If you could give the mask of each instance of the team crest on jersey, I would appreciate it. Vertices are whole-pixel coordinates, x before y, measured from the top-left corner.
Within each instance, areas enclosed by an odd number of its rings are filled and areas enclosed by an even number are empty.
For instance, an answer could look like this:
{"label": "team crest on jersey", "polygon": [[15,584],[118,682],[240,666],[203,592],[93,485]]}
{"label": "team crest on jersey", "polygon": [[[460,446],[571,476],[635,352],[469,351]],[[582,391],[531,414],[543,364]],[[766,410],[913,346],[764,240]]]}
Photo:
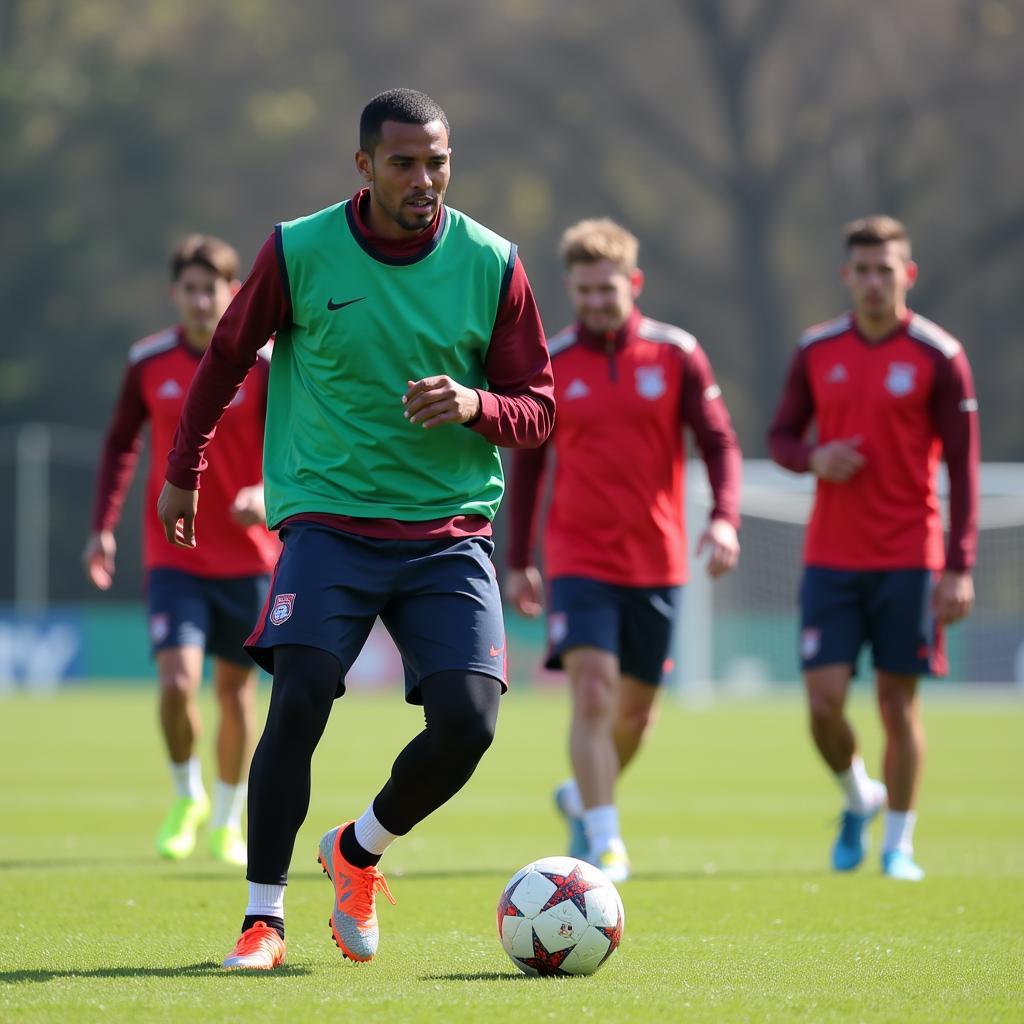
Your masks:
{"label": "team crest on jersey", "polygon": [[271,624],[276,625],[280,625],[287,621],[293,613],[294,603],[296,595],[293,592],[288,594],[279,594],[275,596],[275,600],[269,616]]}
{"label": "team crest on jersey", "polygon": [[654,400],[662,396],[667,388],[663,367],[659,365],[653,366],[637,367],[635,372],[637,393],[648,400]]}
{"label": "team crest on jersey", "polygon": [[914,389],[915,383],[916,367],[912,364],[896,362],[889,365],[888,372],[885,382],[886,389],[894,396],[900,397],[910,393]]}
{"label": "team crest on jersey", "polygon": [[184,392],[180,384],[172,378],[167,378],[156,391],[156,397],[163,399],[171,399],[181,397]]}
{"label": "team crest on jersey", "polygon": [[811,660],[819,653],[821,645],[821,631],[817,628],[806,628],[802,630],[800,642],[800,649],[801,657],[805,660]]}
{"label": "team crest on jersey", "polygon": [[151,641],[155,644],[159,644],[165,640],[169,634],[170,630],[170,616],[166,613],[157,613],[150,616],[149,627]]}
{"label": "team crest on jersey", "polygon": [[590,393],[590,389],[585,382],[579,378],[575,378],[568,386],[564,394],[564,399],[573,399],[587,397]]}

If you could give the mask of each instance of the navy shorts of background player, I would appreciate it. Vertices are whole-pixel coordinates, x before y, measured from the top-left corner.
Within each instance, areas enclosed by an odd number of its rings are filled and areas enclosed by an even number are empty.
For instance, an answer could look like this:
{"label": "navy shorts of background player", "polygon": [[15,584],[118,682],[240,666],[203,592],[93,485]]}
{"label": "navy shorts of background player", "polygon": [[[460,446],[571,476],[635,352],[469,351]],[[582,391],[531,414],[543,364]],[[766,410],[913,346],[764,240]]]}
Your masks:
{"label": "navy shorts of background player", "polygon": [[421,540],[381,539],[350,534],[318,523],[291,520],[279,531],[284,547],[274,572],[267,602],[246,647],[256,663],[272,672],[275,645],[301,645],[322,649],[336,656],[343,667],[337,697],[345,692],[344,675],[352,668],[378,616],[392,637],[404,663],[406,701],[420,705],[419,682],[446,670],[479,673],[497,678],[505,691],[507,662],[500,594],[490,557],[494,547],[490,539],[476,536]]}
{"label": "navy shorts of background player", "polygon": [[800,654],[804,670],[832,664],[850,664],[855,669],[861,648],[867,642],[871,647],[874,667],[880,671],[911,676],[945,674],[947,670],[943,631],[934,619],[931,605],[935,574],[927,569],[852,571],[809,566],[805,570],[800,592],[801,625]]}
{"label": "navy shorts of background player", "polygon": [[651,685],[659,685],[671,669],[670,656],[674,626],[682,595],[682,586],[639,587],[621,586],[583,577],[558,577],[551,580],[548,625],[549,648],[545,668],[562,669],[562,655],[573,647],[593,647],[619,656],[620,673]]}
{"label": "navy shorts of background player", "polygon": [[147,597],[150,639],[154,653],[163,649],[190,646],[202,647],[206,653],[246,667],[252,664],[244,649],[244,644],[266,601],[270,582],[269,573],[233,578],[208,578],[169,568],[153,568],[147,574]]}

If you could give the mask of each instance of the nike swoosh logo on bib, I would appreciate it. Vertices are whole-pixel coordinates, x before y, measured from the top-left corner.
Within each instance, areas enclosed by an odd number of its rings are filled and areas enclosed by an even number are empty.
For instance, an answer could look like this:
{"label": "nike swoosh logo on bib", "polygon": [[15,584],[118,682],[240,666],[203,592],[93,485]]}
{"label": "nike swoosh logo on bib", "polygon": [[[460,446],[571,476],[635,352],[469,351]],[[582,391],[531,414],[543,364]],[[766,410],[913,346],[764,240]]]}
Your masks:
{"label": "nike swoosh logo on bib", "polygon": [[366,298],[365,296],[337,303],[334,303],[333,299],[329,299],[327,303],[327,309],[330,311],[336,311],[357,302],[362,301]]}

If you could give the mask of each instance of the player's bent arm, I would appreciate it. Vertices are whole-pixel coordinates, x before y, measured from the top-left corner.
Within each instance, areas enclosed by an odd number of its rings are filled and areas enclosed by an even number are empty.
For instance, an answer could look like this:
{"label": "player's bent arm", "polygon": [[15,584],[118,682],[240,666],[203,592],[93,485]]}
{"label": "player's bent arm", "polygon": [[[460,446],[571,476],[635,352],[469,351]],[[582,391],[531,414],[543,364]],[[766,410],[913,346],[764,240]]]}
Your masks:
{"label": "player's bent arm", "polygon": [[780,399],[767,433],[767,445],[771,458],[782,467],[796,473],[806,473],[810,468],[809,456],[813,447],[806,441],[806,435],[814,416],[814,402],[807,375],[804,349],[798,349],[791,362]]}
{"label": "player's bent arm", "polygon": [[167,464],[166,480],[182,490],[198,489],[200,476],[207,464],[204,453],[213,437],[218,423],[269,338],[291,320],[290,298],[282,281],[277,255],[276,234],[269,237],[259,252],[250,273],[218,324],[209,348],[203,357],[189,388]]}
{"label": "player's bent arm", "polygon": [[229,511],[234,521],[244,527],[266,525],[266,516],[264,486],[262,482],[261,483],[241,488],[235,498]]}

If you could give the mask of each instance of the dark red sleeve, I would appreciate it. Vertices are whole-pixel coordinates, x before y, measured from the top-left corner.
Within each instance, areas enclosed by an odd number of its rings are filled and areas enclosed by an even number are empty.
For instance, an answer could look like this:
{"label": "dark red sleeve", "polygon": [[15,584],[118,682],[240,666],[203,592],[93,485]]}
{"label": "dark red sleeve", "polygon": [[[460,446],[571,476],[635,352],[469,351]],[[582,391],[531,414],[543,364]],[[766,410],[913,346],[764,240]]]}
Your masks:
{"label": "dark red sleeve", "polygon": [[705,352],[698,344],[692,351],[684,354],[683,378],[681,402],[681,418],[692,430],[706,466],[709,482],[714,498],[714,505],[710,518],[724,519],[738,529],[740,524],[739,504],[742,473],[742,456],[727,408]]}
{"label": "dark red sleeve", "polygon": [[774,461],[784,468],[797,473],[807,472],[809,468],[809,456],[813,446],[806,441],[806,435],[814,416],[814,402],[807,374],[806,349],[797,349],[790,366],[782,395],[768,431],[767,440],[769,453]]}
{"label": "dark red sleeve", "polygon": [[148,416],[142,393],[141,380],[141,365],[135,364],[126,369],[112,419],[105,437],[97,477],[95,500],[92,518],[92,530],[97,531],[113,530],[119,521],[124,500],[133,478],[142,444],[141,429]]}
{"label": "dark red sleeve", "polygon": [[961,350],[951,359],[942,358],[934,383],[931,404],[933,422],[942,443],[949,479],[949,534],[946,558],[946,569],[954,571],[968,571],[975,563],[978,523],[980,444],[980,434],[976,398],[972,372],[965,353]]}
{"label": "dark red sleeve", "polygon": [[490,390],[479,390],[482,412],[470,426],[494,445],[515,448],[533,448],[544,442],[554,425],[553,379],[542,323],[526,273],[517,255],[514,261],[504,299],[500,305],[484,367]]}
{"label": "dark red sleeve", "polygon": [[166,479],[176,486],[191,490],[198,489],[200,475],[207,465],[204,453],[214,435],[217,424],[258,357],[257,353],[277,330],[290,322],[291,308],[286,281],[280,262],[279,234],[275,231],[261,247],[248,277],[222,318],[190,385],[167,464]]}
{"label": "dark red sleeve", "polygon": [[549,443],[547,441],[534,448],[517,450],[513,453],[508,500],[508,543],[506,555],[508,569],[521,569],[534,564],[535,527],[539,500],[542,493]]}

